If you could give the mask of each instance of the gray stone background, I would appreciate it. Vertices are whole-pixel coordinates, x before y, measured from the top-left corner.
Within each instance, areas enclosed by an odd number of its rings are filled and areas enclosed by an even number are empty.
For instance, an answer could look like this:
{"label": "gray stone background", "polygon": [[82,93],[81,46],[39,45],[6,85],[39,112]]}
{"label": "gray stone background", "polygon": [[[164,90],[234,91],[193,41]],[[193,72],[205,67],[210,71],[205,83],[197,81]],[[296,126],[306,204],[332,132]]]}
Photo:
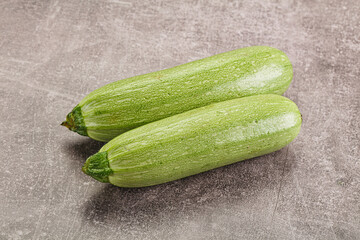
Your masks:
{"label": "gray stone background", "polygon": [[[0,239],[324,239],[360,239],[360,46],[360,2],[356,0],[348,1],[230,1],[132,1],[126,0],[88,1],[2,0],[0,4],[0,129],[1,134],[0,195]],[[223,52],[251,45],[267,45],[279,48],[288,54],[294,66],[294,80],[285,95],[298,104],[304,119],[301,133],[293,143],[278,152],[159,186],[137,189],[124,189],[97,182],[81,172],[81,167],[86,158],[98,150],[101,144],[66,130],[59,125],[66,115],[86,94],[103,85],[117,80],[170,67]]]}

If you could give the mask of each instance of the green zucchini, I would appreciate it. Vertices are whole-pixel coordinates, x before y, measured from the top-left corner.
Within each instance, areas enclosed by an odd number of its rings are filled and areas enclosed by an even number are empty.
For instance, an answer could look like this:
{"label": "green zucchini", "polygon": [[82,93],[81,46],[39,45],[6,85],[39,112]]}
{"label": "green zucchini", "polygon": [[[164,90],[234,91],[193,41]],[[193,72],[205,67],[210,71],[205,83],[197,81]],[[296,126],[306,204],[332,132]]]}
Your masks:
{"label": "green zucchini", "polygon": [[159,184],[178,179],[243,160],[266,154],[280,149],[290,143],[299,133],[302,120],[301,115],[295,103],[288,99],[278,95],[269,94],[252,96],[230,100],[195,109],[139,127],[118,136],[103,146],[99,152],[88,158],[82,169],[85,173],[102,182],[107,182],[122,187],[141,187]]}
{"label": "green zucchini", "polygon": [[281,95],[287,90],[293,75],[291,63],[285,54],[281,50],[263,46],[257,46],[240,49],[224,53],[168,69],[129,78],[106,85],[90,93],[68,114],[66,120],[62,124],[71,130],[99,141],[108,141],[126,131],[164,118],[213,103],[246,96],[271,93]]}

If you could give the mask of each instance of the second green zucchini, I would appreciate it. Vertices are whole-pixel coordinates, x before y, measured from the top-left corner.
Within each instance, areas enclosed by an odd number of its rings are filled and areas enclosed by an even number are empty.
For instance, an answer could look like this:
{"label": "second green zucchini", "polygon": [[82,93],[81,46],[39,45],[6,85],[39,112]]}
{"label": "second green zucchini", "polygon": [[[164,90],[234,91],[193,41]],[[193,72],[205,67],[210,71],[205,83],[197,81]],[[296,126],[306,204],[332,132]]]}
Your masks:
{"label": "second green zucchini", "polygon": [[206,171],[211,169],[276,151],[290,143],[299,133],[302,121],[300,113],[295,103],[284,97],[277,95],[259,95],[230,100],[213,104],[173,116],[145,125],[122,134],[103,146],[98,153],[88,158],[83,168],[85,173],[102,182],[108,182],[121,187],[143,187],[163,183]]}

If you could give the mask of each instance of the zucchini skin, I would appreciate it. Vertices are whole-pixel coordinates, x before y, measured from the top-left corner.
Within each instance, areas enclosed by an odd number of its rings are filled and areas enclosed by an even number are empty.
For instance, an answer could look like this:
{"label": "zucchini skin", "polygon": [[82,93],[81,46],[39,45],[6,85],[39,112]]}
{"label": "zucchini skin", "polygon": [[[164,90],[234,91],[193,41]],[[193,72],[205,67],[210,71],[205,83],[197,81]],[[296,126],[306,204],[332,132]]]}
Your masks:
{"label": "zucchini skin", "polygon": [[178,179],[243,160],[259,156],[279,150],[291,142],[299,133],[302,120],[301,115],[295,103],[288,99],[279,95],[267,94],[240,98],[212,104],[151,123],[132,130],[120,135],[103,146],[98,153],[88,158],[83,168],[85,173],[102,182],[108,182],[119,187],[144,187],[163,183]]}
{"label": "zucchini skin", "polygon": [[[290,85],[293,75],[291,63],[283,52],[274,48],[263,46],[254,46],[223,53],[168,69],[133,77],[108,84],[92,92],[81,101],[68,116],[66,121],[62,124],[66,126],[71,130],[99,141],[106,142],[126,131],[164,118],[213,103],[246,96],[262,94],[283,94]],[[81,113],[79,116],[79,108]]]}

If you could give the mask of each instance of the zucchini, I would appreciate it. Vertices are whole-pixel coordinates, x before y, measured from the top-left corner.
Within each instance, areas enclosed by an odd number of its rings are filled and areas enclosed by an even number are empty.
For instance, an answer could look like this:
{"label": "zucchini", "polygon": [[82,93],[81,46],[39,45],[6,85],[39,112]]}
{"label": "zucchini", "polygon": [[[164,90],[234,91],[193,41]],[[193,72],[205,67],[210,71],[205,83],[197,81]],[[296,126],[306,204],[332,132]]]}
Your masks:
{"label": "zucchini", "polygon": [[103,146],[99,152],[89,157],[81,170],[87,174],[102,182],[107,182],[122,187],[141,187],[159,184],[178,179],[243,160],[266,154],[280,149],[290,143],[299,133],[302,120],[301,115],[295,103],[288,99],[278,95],[269,94],[252,96],[230,100],[195,109],[139,127],[118,136]]}
{"label": "zucchini", "polygon": [[68,114],[66,120],[62,124],[71,130],[99,141],[108,141],[126,131],[164,118],[213,103],[246,96],[271,93],[281,95],[287,90],[293,75],[291,63],[283,52],[274,48],[263,46],[255,46],[236,50],[220,54],[161,71],[133,77],[108,84],[90,93]]}

